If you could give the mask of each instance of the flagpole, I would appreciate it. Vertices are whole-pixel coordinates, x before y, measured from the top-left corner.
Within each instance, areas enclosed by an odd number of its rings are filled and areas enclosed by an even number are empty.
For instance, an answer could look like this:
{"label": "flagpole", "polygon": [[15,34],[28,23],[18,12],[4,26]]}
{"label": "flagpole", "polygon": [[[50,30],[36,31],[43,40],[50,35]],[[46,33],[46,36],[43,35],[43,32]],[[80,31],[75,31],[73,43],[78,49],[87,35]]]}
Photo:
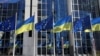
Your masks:
{"label": "flagpole", "polygon": [[[95,56],[96,56],[96,52],[95,45],[95,41],[93,40],[95,40],[93,36],[93,32],[91,29],[90,35],[91,42],[92,46],[92,55]],[[92,26],[91,21],[92,21],[91,14],[89,14],[90,16],[90,20],[91,28],[92,30]]]}
{"label": "flagpole", "polygon": [[15,56],[15,50],[16,38],[16,31],[17,19],[17,14],[16,12],[15,24],[14,36],[14,40],[13,47],[13,56]]}
{"label": "flagpole", "polygon": [[64,56],[64,41],[63,37],[61,37],[62,47],[62,56]]}
{"label": "flagpole", "polygon": [[[53,25],[54,25],[54,14],[55,16],[54,9],[54,0],[52,0],[52,7],[53,19]],[[54,56],[55,56],[55,35],[53,33],[53,40],[54,44],[53,42],[54,52]],[[54,26],[53,26],[53,27],[54,27]]]}
{"label": "flagpole", "polygon": [[[33,29],[32,27],[34,35],[33,37],[34,39],[34,48],[33,53],[34,51],[33,55],[36,56],[36,48],[35,47],[36,47],[35,43],[36,43],[35,39],[36,41],[35,35],[35,25],[33,21],[32,25],[33,24],[32,26],[34,27]],[[34,19],[35,17],[35,11],[34,13]],[[35,21],[35,19],[32,20]]]}
{"label": "flagpole", "polygon": [[73,11],[72,0],[67,0],[70,2],[71,8],[71,12],[70,12],[72,16],[72,23],[71,21],[72,25],[71,23],[72,28],[71,26],[71,31],[69,32],[70,34],[69,41],[70,45],[69,46],[69,50],[70,56],[75,56],[75,42],[74,38],[73,25],[74,19],[73,15]]}
{"label": "flagpole", "polygon": [[82,39],[83,36],[81,34],[83,34],[80,30],[80,39],[81,43],[80,47],[81,45],[82,56],[83,56],[83,50]]}

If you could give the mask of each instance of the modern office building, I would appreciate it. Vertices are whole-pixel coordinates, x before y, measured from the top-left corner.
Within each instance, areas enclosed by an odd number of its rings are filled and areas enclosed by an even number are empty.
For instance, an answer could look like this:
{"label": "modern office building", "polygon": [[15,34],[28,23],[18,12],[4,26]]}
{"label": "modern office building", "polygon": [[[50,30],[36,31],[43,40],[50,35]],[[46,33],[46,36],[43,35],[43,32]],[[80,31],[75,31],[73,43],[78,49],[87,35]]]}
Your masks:
{"label": "modern office building", "polygon": [[[99,0],[1,0],[0,3],[0,22],[2,22],[7,19],[15,15],[16,16],[15,19],[17,18],[17,22],[20,22],[25,20],[31,17],[32,16],[34,16],[34,24],[35,24],[43,20],[49,18],[47,17],[53,16],[53,20],[54,24],[58,20],[70,15],[72,16],[73,21],[77,21],[76,20],[81,18],[81,16],[85,16],[80,12],[85,12],[89,14],[91,18],[99,17],[100,15],[100,7]],[[85,37],[83,38],[82,34],[84,33],[80,32],[74,33],[74,36],[70,36],[70,32],[68,31],[64,31],[60,33],[53,33],[49,31],[41,31],[33,30],[28,32],[27,32],[17,35],[16,36],[16,44],[15,55],[22,56],[55,56],[59,56],[70,55],[70,51],[69,44],[73,45],[72,49],[76,56],[78,56],[78,54],[84,55],[92,55],[92,47],[93,49],[90,36],[91,37],[89,33],[85,33]],[[0,56],[4,55],[7,56],[12,55],[14,38],[14,31],[6,32],[1,31],[0,38]],[[100,40],[99,36],[99,32],[94,32],[95,45],[96,45],[95,47],[97,51],[100,51],[100,46],[99,40]],[[69,46],[65,47],[64,47],[64,44],[66,44]],[[6,28],[3,28],[2,26],[2,28],[6,30]],[[65,43],[64,42],[65,40]]]}

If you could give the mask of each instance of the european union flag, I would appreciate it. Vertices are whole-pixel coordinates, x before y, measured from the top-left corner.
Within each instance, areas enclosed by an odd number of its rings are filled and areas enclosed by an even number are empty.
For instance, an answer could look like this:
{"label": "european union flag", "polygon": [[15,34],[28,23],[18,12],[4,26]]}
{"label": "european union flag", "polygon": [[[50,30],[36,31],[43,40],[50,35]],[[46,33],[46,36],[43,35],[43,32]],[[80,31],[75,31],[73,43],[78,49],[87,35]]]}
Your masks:
{"label": "european union flag", "polygon": [[87,29],[91,29],[91,25],[90,16],[89,15],[85,17],[80,19],[82,22],[83,31]]}
{"label": "european union flag", "polygon": [[48,18],[41,21],[35,25],[36,30],[40,31],[43,30],[49,30],[53,28],[53,16],[49,16]]}
{"label": "european union flag", "polygon": [[0,31],[7,31],[5,32],[10,31],[15,29],[15,16],[11,16],[13,17],[8,18],[5,20],[1,22],[0,23]]}
{"label": "european union flag", "polygon": [[43,20],[39,22],[40,23],[35,24],[35,29],[39,31],[43,30],[43,26],[45,25],[46,20]]}
{"label": "european union flag", "polygon": [[45,26],[44,24],[43,30],[49,30],[53,28],[53,16],[51,16],[47,18],[46,21]]}
{"label": "european union flag", "polygon": [[74,30],[75,32],[79,31],[83,31],[88,32],[87,30],[89,30],[89,32],[91,28],[90,15],[89,16],[90,13],[86,11],[74,11],[73,13],[75,17],[81,17],[75,21],[74,24]]}
{"label": "european union flag", "polygon": [[91,25],[90,16],[88,16],[90,15],[86,16],[83,18],[81,18],[75,21],[74,24],[74,30],[75,32],[79,31],[83,31],[88,32],[87,30],[91,29]]}
{"label": "european union flag", "polygon": [[77,19],[74,23],[74,32],[82,31],[82,24],[81,20]]}

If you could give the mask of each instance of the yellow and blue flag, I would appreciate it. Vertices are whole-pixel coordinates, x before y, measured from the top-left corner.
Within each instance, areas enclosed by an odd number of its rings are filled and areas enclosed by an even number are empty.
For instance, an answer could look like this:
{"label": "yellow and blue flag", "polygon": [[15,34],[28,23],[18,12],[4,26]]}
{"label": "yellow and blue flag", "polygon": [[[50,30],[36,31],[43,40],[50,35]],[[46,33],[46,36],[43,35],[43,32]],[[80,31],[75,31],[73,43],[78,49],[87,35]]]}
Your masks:
{"label": "yellow and blue flag", "polygon": [[92,31],[100,31],[100,17],[96,18],[95,17],[92,21]]}
{"label": "yellow and blue flag", "polygon": [[16,34],[20,34],[24,32],[32,30],[34,27],[34,23],[33,25],[34,20],[34,16],[31,17],[25,21],[23,21],[25,22],[18,25],[17,26],[16,30]]}
{"label": "yellow and blue flag", "polygon": [[52,31],[55,33],[57,32],[61,32],[67,30],[71,30],[71,16],[66,16],[68,17],[62,18],[56,22]]}

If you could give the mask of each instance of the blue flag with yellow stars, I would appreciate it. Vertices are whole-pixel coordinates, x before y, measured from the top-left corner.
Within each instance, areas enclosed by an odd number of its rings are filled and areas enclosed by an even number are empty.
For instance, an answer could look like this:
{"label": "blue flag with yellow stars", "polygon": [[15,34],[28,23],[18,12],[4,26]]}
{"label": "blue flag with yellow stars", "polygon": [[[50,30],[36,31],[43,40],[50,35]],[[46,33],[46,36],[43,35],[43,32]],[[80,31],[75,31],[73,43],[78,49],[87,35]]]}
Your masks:
{"label": "blue flag with yellow stars", "polygon": [[53,27],[53,16],[52,15],[48,17],[48,18],[41,21],[36,24],[35,25],[35,29],[39,31],[51,30]]}
{"label": "blue flag with yellow stars", "polygon": [[82,21],[78,19],[74,22],[74,32],[82,31]]}
{"label": "blue flag with yellow stars", "polygon": [[0,31],[6,31],[7,32],[15,29],[15,16],[11,16],[13,17],[8,18],[1,22],[0,23]]}
{"label": "blue flag with yellow stars", "polygon": [[85,17],[80,19],[82,22],[82,31],[88,32],[92,31],[89,29],[91,29],[91,25],[90,16],[89,15]]}
{"label": "blue flag with yellow stars", "polygon": [[86,16],[83,18],[81,18],[75,21],[74,24],[74,32],[80,31],[89,32],[90,32],[91,26],[90,16]]}

